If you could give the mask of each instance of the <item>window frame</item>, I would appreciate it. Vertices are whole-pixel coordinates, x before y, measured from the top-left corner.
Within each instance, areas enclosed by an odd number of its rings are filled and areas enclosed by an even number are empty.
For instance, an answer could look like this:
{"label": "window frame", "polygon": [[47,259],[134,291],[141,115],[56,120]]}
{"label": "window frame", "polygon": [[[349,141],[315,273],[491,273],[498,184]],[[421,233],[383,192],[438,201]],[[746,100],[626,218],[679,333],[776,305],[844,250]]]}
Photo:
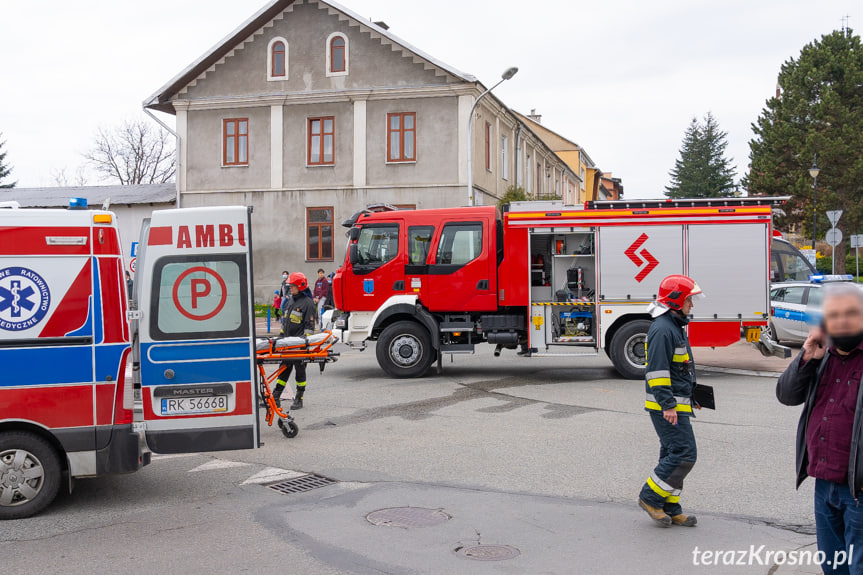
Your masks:
{"label": "window frame", "polygon": [[[334,261],[334,239],[335,229],[334,225],[335,217],[333,206],[312,206],[306,208],[306,218],[305,249],[307,262],[330,262]],[[328,210],[330,214],[330,222],[311,222],[310,213],[315,210]],[[312,257],[309,240],[311,229],[317,229],[318,241],[318,257]],[[322,227],[330,226],[330,253],[329,257],[323,257],[324,250],[323,249],[324,242]]]}
{"label": "window frame", "polygon": [[[386,114],[386,164],[392,164],[417,163],[417,123],[416,112],[392,112]],[[404,154],[405,132],[411,132],[413,137],[413,158],[406,158]],[[392,133],[399,133],[399,158],[393,159],[391,153]],[[396,116],[400,118],[399,130],[391,130],[391,119]],[[413,118],[413,128],[409,130],[405,128],[405,124],[404,119],[409,116]]]}
{"label": "window frame", "polygon": [[[307,134],[306,143],[307,150],[306,157],[306,167],[335,166],[336,149],[335,126],[336,128],[335,116],[320,116],[318,117],[307,117],[306,130]],[[332,158],[329,162],[325,161],[324,146],[324,138],[328,135],[332,136],[333,143]],[[320,137],[319,157],[319,161],[312,161],[312,137]],[[321,124],[321,130],[320,134],[316,136],[312,134],[312,123],[319,120]],[[325,124],[326,120],[332,121],[332,132],[329,133],[325,131]]]}
{"label": "window frame", "polygon": [[[281,37],[274,37],[269,42],[267,50],[267,81],[284,81],[288,79],[289,75],[289,45],[285,38]],[[274,53],[275,45],[280,42],[284,45],[284,74],[280,75],[276,75],[274,72],[274,66],[275,62]]]}
{"label": "window frame", "polygon": [[[248,167],[249,163],[249,158],[250,140],[249,136],[250,126],[249,117],[243,118],[223,118],[222,123],[222,167]],[[234,138],[234,162],[227,162],[228,147],[228,137]],[[245,136],[245,161],[240,161],[240,140],[241,136]],[[226,129],[231,122],[235,127],[235,133],[229,137]],[[240,122],[245,122],[246,130],[244,135],[240,133]]]}
{"label": "window frame", "polygon": [[[450,221],[444,223],[437,235],[437,241],[434,247],[435,250],[434,255],[433,264],[438,271],[444,271],[453,272],[464,267],[481,258],[486,248],[483,242],[486,226],[485,222],[481,221]],[[479,226],[479,251],[469,260],[462,263],[444,263],[440,262],[441,250],[445,246],[444,242],[448,228],[457,228],[462,226],[468,227]],[[452,251],[449,256],[452,257]]]}
{"label": "window frame", "polygon": [[[349,45],[350,45],[348,37],[344,33],[338,32],[333,32],[326,38],[326,57],[325,68],[327,77],[341,76],[345,76],[349,74],[350,56]],[[337,38],[341,38],[344,43],[344,47],[343,70],[333,70],[333,41]]]}

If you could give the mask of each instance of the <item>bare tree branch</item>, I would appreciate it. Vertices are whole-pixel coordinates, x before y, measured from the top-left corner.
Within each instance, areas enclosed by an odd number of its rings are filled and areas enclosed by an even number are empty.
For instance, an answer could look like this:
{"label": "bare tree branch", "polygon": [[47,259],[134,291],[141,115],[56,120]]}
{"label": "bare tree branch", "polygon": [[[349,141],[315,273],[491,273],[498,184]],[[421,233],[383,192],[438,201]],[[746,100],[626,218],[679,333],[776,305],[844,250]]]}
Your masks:
{"label": "bare tree branch", "polygon": [[101,127],[97,132],[92,149],[84,155],[89,164],[106,179],[123,185],[165,183],[172,181],[175,171],[174,143],[172,137],[164,130],[143,119],[125,121],[122,125],[110,130]]}

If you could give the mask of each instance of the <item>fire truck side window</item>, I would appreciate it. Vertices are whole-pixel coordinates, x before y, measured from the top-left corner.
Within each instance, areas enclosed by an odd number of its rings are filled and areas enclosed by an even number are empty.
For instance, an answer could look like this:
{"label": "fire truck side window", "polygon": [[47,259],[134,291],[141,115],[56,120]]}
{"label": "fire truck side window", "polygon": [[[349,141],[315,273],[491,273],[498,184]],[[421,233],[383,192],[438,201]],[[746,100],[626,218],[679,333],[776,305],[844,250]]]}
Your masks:
{"label": "fire truck side window", "polygon": [[423,265],[426,263],[434,231],[434,226],[412,226],[408,228],[409,254],[409,265]]}
{"label": "fire truck side window", "polygon": [[202,337],[242,337],[248,335],[249,331],[245,261],[244,256],[207,256],[206,260],[198,256],[178,256],[163,258],[155,264],[153,286],[156,297],[154,313],[150,314],[150,331],[155,340],[195,339]]}
{"label": "fire truck side window", "polygon": [[366,267],[378,267],[392,260],[399,254],[399,224],[383,224],[381,225],[367,225],[362,228],[357,242],[359,261],[358,265]]}
{"label": "fire truck side window", "polygon": [[436,264],[451,265],[464,265],[478,257],[482,251],[482,243],[483,225],[479,222],[446,224],[442,232],[437,251]]}

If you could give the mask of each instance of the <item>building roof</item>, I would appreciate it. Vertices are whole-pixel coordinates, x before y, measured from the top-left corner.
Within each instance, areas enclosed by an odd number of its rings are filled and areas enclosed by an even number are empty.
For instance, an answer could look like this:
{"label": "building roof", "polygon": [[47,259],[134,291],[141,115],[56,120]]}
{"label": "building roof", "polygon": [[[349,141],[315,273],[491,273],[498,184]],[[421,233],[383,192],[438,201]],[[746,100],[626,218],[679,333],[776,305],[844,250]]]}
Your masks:
{"label": "building roof", "polygon": [[513,111],[523,123],[524,122],[553,152],[578,151],[584,158],[589,167],[595,167],[594,163],[583,147],[525,115],[515,111]]}
{"label": "building roof", "polygon": [[7,201],[17,201],[21,207],[68,207],[69,198],[86,198],[90,207],[99,207],[108,199],[111,205],[148,204],[156,204],[173,203],[176,198],[176,183],[171,183],[161,184],[87,186],[30,188],[13,188],[0,190],[0,202]]}
{"label": "building roof", "polygon": [[[247,40],[258,30],[295,2],[295,0],[272,0],[219,42],[144,101],[144,107],[174,114],[174,108],[170,103],[170,99],[199,76],[217,63],[239,44]],[[474,76],[462,72],[418,49],[392,33],[380,23],[374,23],[345,7],[331,0],[312,0],[330,8],[358,23],[361,27],[376,33],[434,66],[463,81],[473,83],[478,81]]]}

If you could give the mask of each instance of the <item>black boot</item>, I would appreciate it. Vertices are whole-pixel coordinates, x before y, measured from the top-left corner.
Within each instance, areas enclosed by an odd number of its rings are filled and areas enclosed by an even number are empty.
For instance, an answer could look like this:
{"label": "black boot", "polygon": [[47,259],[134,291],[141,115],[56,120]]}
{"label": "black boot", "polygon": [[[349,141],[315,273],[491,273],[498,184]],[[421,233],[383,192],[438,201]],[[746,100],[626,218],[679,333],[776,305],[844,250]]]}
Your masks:
{"label": "black boot", "polygon": [[282,382],[277,379],[277,383],[274,389],[272,394],[277,407],[281,408],[280,398],[282,394],[286,387],[286,382]]}
{"label": "black boot", "polygon": [[297,386],[296,395],[292,404],[291,408],[292,410],[303,409],[303,395],[305,390],[305,386]]}

